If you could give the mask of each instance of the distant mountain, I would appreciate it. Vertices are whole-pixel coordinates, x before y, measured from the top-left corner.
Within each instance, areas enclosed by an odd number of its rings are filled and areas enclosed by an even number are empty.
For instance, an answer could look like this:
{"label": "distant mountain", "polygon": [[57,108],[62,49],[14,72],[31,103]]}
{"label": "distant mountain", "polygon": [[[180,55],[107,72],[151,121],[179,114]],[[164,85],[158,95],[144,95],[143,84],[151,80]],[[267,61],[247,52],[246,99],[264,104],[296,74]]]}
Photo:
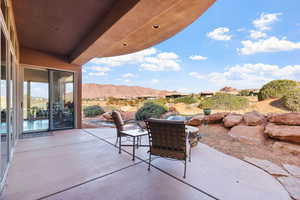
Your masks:
{"label": "distant mountain", "polygon": [[129,98],[145,96],[162,97],[166,95],[173,94],[177,92],[175,91],[157,90],[149,88],[146,88],[138,86],[127,86],[121,85],[101,84],[83,84],[82,87],[82,98],[84,99],[105,98],[109,97],[124,98]]}

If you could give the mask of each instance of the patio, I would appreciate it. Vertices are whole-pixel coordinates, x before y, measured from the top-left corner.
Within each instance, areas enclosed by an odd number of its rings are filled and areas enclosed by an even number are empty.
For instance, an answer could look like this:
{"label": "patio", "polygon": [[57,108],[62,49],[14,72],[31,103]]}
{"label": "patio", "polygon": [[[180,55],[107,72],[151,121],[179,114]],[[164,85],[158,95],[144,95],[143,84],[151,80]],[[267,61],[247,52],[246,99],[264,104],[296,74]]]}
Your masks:
{"label": "patio", "polygon": [[118,155],[118,149],[113,145],[116,139],[116,130],[109,128],[103,129],[79,129],[53,132],[52,135],[19,140],[15,150],[14,157],[10,167],[5,188],[0,199],[14,200],[19,199],[25,200],[38,199],[132,199],[138,200],[143,199],[226,199],[230,200],[237,199],[273,199],[290,199],[289,195],[276,179],[265,172],[245,162],[219,152],[201,143],[192,150],[192,162],[187,164],[187,179],[182,179],[183,165],[179,162],[158,158],[153,161],[153,166],[150,172],[147,171],[147,148],[139,148],[136,153],[137,159],[133,162],[131,158],[131,147],[123,147],[123,153]]}

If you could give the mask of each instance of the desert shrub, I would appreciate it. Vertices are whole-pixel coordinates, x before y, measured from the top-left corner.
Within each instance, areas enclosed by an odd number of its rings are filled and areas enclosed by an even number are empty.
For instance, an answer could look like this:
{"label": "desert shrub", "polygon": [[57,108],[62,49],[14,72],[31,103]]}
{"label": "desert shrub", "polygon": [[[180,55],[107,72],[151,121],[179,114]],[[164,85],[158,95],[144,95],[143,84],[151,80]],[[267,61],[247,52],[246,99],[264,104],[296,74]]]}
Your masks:
{"label": "desert shrub", "polygon": [[243,89],[245,90],[241,90],[239,93],[240,96],[251,96],[252,93],[251,90],[247,89]]}
{"label": "desert shrub", "polygon": [[137,111],[135,116],[136,120],[145,120],[152,117],[153,118],[158,118],[163,114],[167,112],[167,110],[164,106],[157,104],[156,104],[152,102],[147,102]]}
{"label": "desert shrub", "polygon": [[288,91],[292,90],[295,88],[299,87],[299,83],[295,81],[289,80],[274,80],[264,85],[260,90],[258,95],[258,99],[261,101],[262,100],[276,98],[281,98],[285,95],[286,95]]}
{"label": "desert shrub", "polygon": [[299,112],[300,110],[300,89],[298,88],[291,90],[284,95],[281,100],[282,100],[284,106],[287,108],[292,111],[296,111]]}
{"label": "desert shrub", "polygon": [[191,104],[196,103],[198,102],[196,98],[192,96],[184,96],[186,97],[182,97],[174,99],[174,103],[178,103]]}
{"label": "desert shrub", "polygon": [[83,111],[86,118],[87,117],[94,117],[100,115],[104,113],[104,111],[101,107],[97,105],[92,105],[94,106],[89,106],[85,107]]}
{"label": "desert shrub", "polygon": [[145,103],[152,103],[160,105],[164,107],[165,107],[165,106],[168,102],[169,101],[165,98],[157,98],[159,99],[147,100],[146,99]]}
{"label": "desert shrub", "polygon": [[222,93],[218,93],[211,97],[204,98],[199,105],[199,108],[205,109],[206,108],[216,109],[229,110],[237,110],[247,108],[249,105],[249,101],[247,98],[230,94]]}

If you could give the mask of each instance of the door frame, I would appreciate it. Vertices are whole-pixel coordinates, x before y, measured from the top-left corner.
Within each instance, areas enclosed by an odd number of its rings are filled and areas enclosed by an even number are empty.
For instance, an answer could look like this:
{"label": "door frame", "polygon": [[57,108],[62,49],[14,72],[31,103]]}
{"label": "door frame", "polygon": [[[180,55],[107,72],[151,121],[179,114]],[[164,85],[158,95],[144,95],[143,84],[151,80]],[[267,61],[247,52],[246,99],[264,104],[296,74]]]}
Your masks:
{"label": "door frame", "polygon": [[[74,129],[78,128],[78,124],[77,122],[80,110],[79,109],[78,103],[81,101],[77,100],[78,93],[79,77],[82,74],[77,72],[79,71],[67,69],[61,69],[53,67],[49,67],[41,66],[26,64],[19,64],[20,72],[17,81],[20,88],[20,89],[19,93],[22,95],[17,95],[17,101],[19,106],[20,104],[20,109],[17,113],[18,116],[21,116],[17,121],[19,133],[18,134],[20,138],[22,134],[31,133],[35,133],[33,132],[23,132],[24,127],[23,126],[23,103],[24,89],[23,85],[24,79],[24,70],[25,68],[36,69],[40,69],[49,70],[48,74],[49,72],[50,74],[50,70],[57,71],[62,71],[69,72],[73,73],[74,80],[73,81],[73,91],[74,111],[74,124],[73,128],[60,129],[50,130],[50,119],[49,120],[49,126],[47,130],[42,130],[45,131],[54,131],[59,130]],[[49,95],[49,107],[50,105],[50,93]],[[49,84],[49,94],[50,92],[50,82]],[[41,132],[43,131],[39,131],[37,132]],[[48,76],[50,76],[49,73]],[[49,117],[50,118],[50,114]]]}
{"label": "door frame", "polygon": [[[59,70],[55,69],[48,69],[49,85],[49,131],[64,130],[73,129],[76,127],[75,112],[76,109],[75,108],[75,73],[71,71]],[[73,121],[73,125],[72,127],[62,128],[52,128],[53,126],[53,109],[51,109],[53,106],[53,92],[52,94],[53,86],[53,72],[65,72],[72,73],[73,77],[73,102],[74,106]]]}

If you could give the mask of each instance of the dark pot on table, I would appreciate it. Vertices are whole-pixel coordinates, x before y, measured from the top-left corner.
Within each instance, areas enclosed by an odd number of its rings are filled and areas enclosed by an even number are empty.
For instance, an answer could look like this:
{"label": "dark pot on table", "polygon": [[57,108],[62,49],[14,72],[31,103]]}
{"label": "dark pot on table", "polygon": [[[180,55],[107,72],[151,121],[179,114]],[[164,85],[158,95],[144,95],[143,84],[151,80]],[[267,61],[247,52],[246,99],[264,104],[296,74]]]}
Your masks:
{"label": "dark pot on table", "polygon": [[210,108],[207,108],[203,109],[204,116],[205,115],[210,115],[212,111]]}

